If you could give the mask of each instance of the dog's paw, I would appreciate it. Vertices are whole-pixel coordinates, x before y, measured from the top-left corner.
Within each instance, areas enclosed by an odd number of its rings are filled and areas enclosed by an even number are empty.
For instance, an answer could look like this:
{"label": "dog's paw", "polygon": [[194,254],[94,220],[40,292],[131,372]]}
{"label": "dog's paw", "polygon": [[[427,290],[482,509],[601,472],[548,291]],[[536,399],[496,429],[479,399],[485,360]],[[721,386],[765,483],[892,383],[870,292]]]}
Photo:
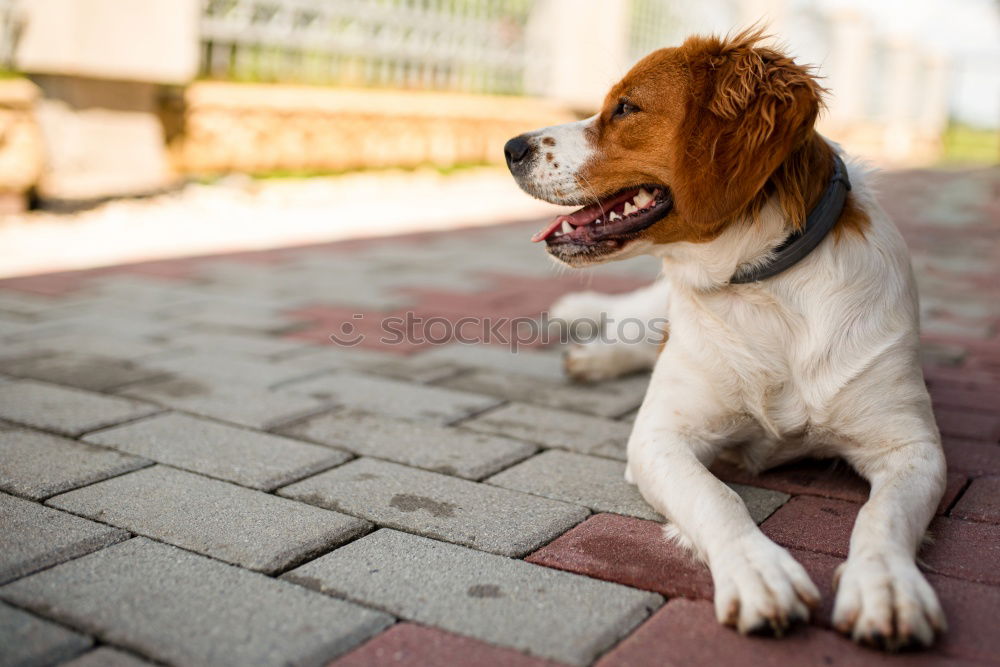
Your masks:
{"label": "dog's paw", "polygon": [[810,610],[818,604],[820,597],[817,589],[802,566],[785,550],[762,535],[755,535],[730,546],[723,554],[712,559],[711,567],[715,590],[715,611],[719,622],[737,629],[741,634],[754,633],[781,635],[794,623],[808,621]]}
{"label": "dog's paw", "polygon": [[627,364],[615,346],[598,342],[586,344],[576,344],[572,346],[564,353],[563,360],[564,369],[567,376],[576,382],[591,383],[613,379],[633,371],[635,366]]}
{"label": "dog's paw", "polygon": [[872,554],[850,557],[837,571],[837,588],[833,617],[834,627],[859,643],[891,651],[911,646],[930,646],[936,636],[946,630],[946,621],[936,595],[912,559],[902,556],[893,557]]}
{"label": "dog's paw", "polygon": [[549,321],[556,326],[561,327],[570,332],[574,339],[581,340],[597,337],[600,333],[600,328],[607,312],[609,295],[588,291],[568,294],[556,301],[549,309]]}

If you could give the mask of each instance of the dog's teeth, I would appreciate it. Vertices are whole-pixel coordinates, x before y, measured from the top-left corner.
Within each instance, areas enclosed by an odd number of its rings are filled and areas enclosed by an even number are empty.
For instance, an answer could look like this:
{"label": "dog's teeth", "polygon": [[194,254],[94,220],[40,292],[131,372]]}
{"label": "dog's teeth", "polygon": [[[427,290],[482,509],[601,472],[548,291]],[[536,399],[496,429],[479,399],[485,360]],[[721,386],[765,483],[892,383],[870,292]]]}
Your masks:
{"label": "dog's teeth", "polygon": [[561,228],[562,233],[566,234],[572,232],[573,228],[568,222],[564,220],[562,223]]}
{"label": "dog's teeth", "polygon": [[593,223],[593,224],[598,225],[603,224],[603,218],[602,218],[598,217],[600,218],[595,219]]}
{"label": "dog's teeth", "polygon": [[612,212],[609,217],[609,221],[614,221],[619,219],[622,217],[616,212]]}
{"label": "dog's teeth", "polygon": [[628,215],[637,211],[638,211],[638,208],[630,202],[625,204],[623,214]]}
{"label": "dog's teeth", "polygon": [[563,232],[559,230],[557,230],[552,233],[553,237],[558,237],[563,235]]}
{"label": "dog's teeth", "polygon": [[639,208],[645,208],[653,200],[653,196],[644,189],[640,189],[639,193],[634,197],[635,205]]}

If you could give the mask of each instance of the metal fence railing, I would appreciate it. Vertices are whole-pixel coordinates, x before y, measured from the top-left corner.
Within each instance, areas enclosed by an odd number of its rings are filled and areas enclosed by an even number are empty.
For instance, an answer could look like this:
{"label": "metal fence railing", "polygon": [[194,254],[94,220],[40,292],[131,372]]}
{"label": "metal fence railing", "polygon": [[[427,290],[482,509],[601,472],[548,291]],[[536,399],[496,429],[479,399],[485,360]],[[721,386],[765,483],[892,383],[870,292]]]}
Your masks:
{"label": "metal fence railing", "polygon": [[14,54],[21,27],[21,19],[19,15],[17,4],[18,0],[0,0],[0,69],[9,70],[14,69]]}
{"label": "metal fence railing", "polygon": [[628,44],[630,61],[635,61],[655,50],[670,45],[680,23],[674,3],[669,0],[631,0]]}
{"label": "metal fence railing", "polygon": [[522,92],[525,61],[524,35],[531,8],[531,0],[204,0],[201,23],[202,73],[206,77],[253,81],[281,81],[516,94]]}

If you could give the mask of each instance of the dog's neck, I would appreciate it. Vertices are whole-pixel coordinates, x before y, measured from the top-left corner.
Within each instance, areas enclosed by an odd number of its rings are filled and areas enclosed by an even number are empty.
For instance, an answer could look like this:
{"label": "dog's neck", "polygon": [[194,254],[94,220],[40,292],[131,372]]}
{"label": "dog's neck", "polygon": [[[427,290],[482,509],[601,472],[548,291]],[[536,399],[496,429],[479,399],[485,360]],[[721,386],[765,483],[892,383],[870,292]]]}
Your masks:
{"label": "dog's neck", "polygon": [[851,186],[844,163],[839,156],[833,155],[834,166],[832,175],[820,199],[810,210],[804,226],[789,235],[781,245],[772,252],[772,261],[762,266],[741,266],[730,280],[730,284],[745,284],[765,280],[776,276],[790,268],[809,255],[826,237],[838,222],[844,209]]}
{"label": "dog's neck", "polygon": [[[801,229],[805,223],[808,213],[821,198],[832,176],[834,149],[816,130],[811,130],[806,138],[777,168],[756,198],[758,210],[770,200],[775,200],[788,219],[790,232]],[[751,204],[751,211],[755,209],[755,204]]]}
{"label": "dog's neck", "polygon": [[774,260],[775,252],[791,235],[802,229],[808,214],[822,197],[833,172],[833,149],[822,136],[813,131],[789,156],[772,175],[765,186],[739,217],[731,222],[720,236],[706,243],[676,243],[655,248],[654,253],[664,260],[664,274],[676,284],[698,291],[714,290],[727,287],[734,274],[765,266]]}

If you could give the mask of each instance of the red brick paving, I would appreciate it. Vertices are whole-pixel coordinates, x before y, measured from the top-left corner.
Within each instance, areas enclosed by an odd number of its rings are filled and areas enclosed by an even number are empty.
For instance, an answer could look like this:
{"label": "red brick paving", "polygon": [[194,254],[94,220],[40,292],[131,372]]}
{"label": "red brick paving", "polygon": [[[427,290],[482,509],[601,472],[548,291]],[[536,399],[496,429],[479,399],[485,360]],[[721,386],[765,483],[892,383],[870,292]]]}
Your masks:
{"label": "red brick paving", "polygon": [[[977,523],[938,516],[931,524],[929,530],[933,540],[920,551],[920,559],[929,571],[981,583],[1000,584],[1000,525]],[[839,500],[797,495],[764,522],[761,527],[764,533],[783,546],[818,552],[846,558],[850,535],[860,505]]]}
{"label": "red brick paving", "polygon": [[969,368],[963,365],[959,367],[951,366],[924,366],[924,375],[933,397],[937,386],[946,385],[952,387],[963,388],[989,395],[1000,395],[1000,373],[981,368]]}
{"label": "red brick paving", "polygon": [[[975,582],[1000,585],[1000,525],[980,523],[939,517],[930,524],[929,531],[933,540],[921,550],[920,556],[921,560],[929,571]],[[1000,616],[1000,608],[996,611]]]}
{"label": "red brick paving", "polygon": [[[683,550],[664,538],[661,523],[611,514],[599,514],[589,519],[525,559],[530,562],[659,593],[669,598],[679,597],[712,600],[714,591],[711,575],[706,565],[696,561]],[[821,553],[792,549],[791,553],[806,569],[823,594],[823,606],[816,612],[814,621],[829,626],[832,609],[832,588],[833,572],[843,559]]]}
{"label": "red brick paving", "polygon": [[679,599],[670,602],[597,663],[598,667],[650,667],[704,665],[744,665],[785,667],[792,664],[798,667],[818,666],[857,667],[872,665],[959,665],[974,664],[962,659],[930,654],[885,655],[857,646],[834,632],[810,626],[799,628],[780,640],[762,637],[743,637],[717,624],[711,602]]}
{"label": "red brick paving", "polygon": [[[341,332],[347,324],[364,337],[359,347],[397,354],[407,355],[435,344],[445,344],[455,338],[442,336],[449,331],[456,332],[468,342],[508,345],[514,336],[513,322],[495,328],[489,323],[500,320],[533,319],[539,317],[556,299],[567,293],[580,290],[583,286],[579,276],[558,276],[542,280],[504,274],[488,273],[482,275],[495,283],[490,288],[475,292],[415,288],[401,288],[396,292],[413,300],[408,306],[390,311],[367,311],[353,307],[319,304],[288,311],[289,318],[306,323],[285,337],[323,344],[333,344],[331,334]],[[601,290],[613,293],[631,291],[645,282],[626,278],[602,277]],[[392,336],[387,337],[382,325],[390,317],[400,324],[391,324],[395,330],[403,330],[402,322],[414,322],[406,327],[410,333],[404,343],[392,342]],[[529,340],[525,337],[518,340],[522,347],[532,347],[544,344],[543,340]]]}
{"label": "red brick paving", "polygon": [[[751,485],[781,491],[792,495],[805,494],[844,500],[862,504],[869,495],[869,484],[843,461],[802,461],[754,475],[726,463],[718,463],[711,468],[715,474],[725,481]],[[957,471],[949,471],[946,489],[938,508],[938,513],[945,513],[966,485],[967,476]]]}
{"label": "red brick paving", "polygon": [[1000,405],[1000,384],[993,390],[981,386],[977,388],[970,388],[966,385],[942,379],[930,382],[929,387],[933,403],[936,407],[956,408],[967,411],[982,411],[994,415]]}
{"label": "red brick paving", "polygon": [[713,466],[712,471],[724,481],[751,485],[781,491],[792,495],[801,494],[815,495],[857,502],[862,502],[868,497],[869,487],[868,482],[858,475],[843,461],[804,461],[787,465],[755,475],[747,472],[733,465],[719,462]]}
{"label": "red brick paving", "polygon": [[981,477],[972,481],[970,485],[951,512],[951,516],[961,519],[994,523],[1000,523],[1000,476]]}
{"label": "red brick paving", "polygon": [[[664,594],[669,598],[712,599],[713,588],[707,567],[694,561],[663,537],[661,526],[656,522],[607,514],[592,517],[526,559],[530,562]],[[1000,634],[994,631],[995,618],[1000,611],[1000,587],[992,586],[930,573],[928,578],[938,594],[949,620],[950,631],[933,651],[979,659],[997,659],[1000,655]],[[812,623],[829,629],[834,599],[833,574],[843,558],[813,551],[792,548],[790,552],[805,568],[822,594],[821,606],[814,612]]]}
{"label": "red brick paving", "polygon": [[529,562],[588,575],[660,593],[668,597],[710,598],[712,594],[712,578],[707,568],[694,560],[682,549],[664,538],[661,523],[612,514],[597,514],[526,558]]}
{"label": "red brick paving", "polygon": [[808,496],[798,496],[793,498],[768,518],[761,526],[762,531],[776,542],[784,546],[804,549],[841,557],[847,556],[850,535],[860,504],[840,500]]}
{"label": "red brick paving", "polygon": [[[662,593],[675,599],[602,659],[601,665],[688,664],[951,664],[941,654],[994,662],[1000,661],[1000,567],[1000,365],[1000,317],[994,304],[1000,302],[999,188],[993,187],[994,201],[962,203],[963,211],[978,210],[982,219],[957,227],[927,217],[930,208],[919,203],[928,191],[962,181],[968,174],[910,172],[883,180],[883,202],[897,220],[915,255],[932,259],[923,271],[932,281],[933,319],[924,340],[957,351],[946,363],[925,366],[925,374],[943,436],[950,471],[947,495],[931,528],[935,540],[920,553],[949,618],[950,631],[931,653],[890,657],[858,648],[837,635],[813,626],[781,641],[756,638],[745,639],[716,625],[709,601],[713,588],[707,569],[664,540],[658,523],[608,514],[596,515],[527,558],[532,562]],[[724,479],[784,491],[794,497],[763,524],[764,531],[786,546],[808,570],[824,596],[814,622],[827,626],[832,605],[832,572],[843,559],[856,512],[867,495],[867,484],[844,464],[806,462],[753,477],[722,464],[714,469]],[[488,273],[492,286],[473,294],[413,286],[398,291],[412,302],[394,313],[364,312],[362,332],[380,334],[375,327],[383,316],[411,311],[422,316],[440,316],[451,322],[468,315],[535,317],[559,295],[583,287],[576,275],[545,279]],[[414,624],[401,623],[337,661],[336,665],[549,664],[516,652]],[[296,259],[298,248],[206,256],[0,280],[0,288],[56,297],[85,289],[94,277],[126,273],[172,281],[197,280],[200,267],[215,260],[275,265]],[[358,325],[356,308],[326,303],[288,313],[291,321],[303,324],[292,336],[323,343],[346,321]],[[384,239],[365,239],[306,247],[309,252],[348,253],[385,242],[421,244],[436,237],[434,233]],[[601,280],[602,291],[624,291],[638,286],[633,280]],[[410,353],[422,345],[382,347],[386,351]],[[952,303],[981,305],[964,314]],[[966,263],[955,252],[956,244],[973,259]],[[485,230],[462,230],[470,236]]]}
{"label": "red brick paving", "polygon": [[466,665],[480,667],[559,667],[560,663],[528,656],[511,649],[494,646],[484,642],[435,629],[410,623],[399,623],[351,652],[329,664],[329,667],[426,667],[449,665]]}
{"label": "red brick paving", "polygon": [[995,475],[1000,474],[1000,447],[988,442],[950,438],[944,438],[943,443],[949,470],[974,477],[984,475]]}
{"label": "red brick paving", "polygon": [[1000,588],[938,575],[930,574],[928,580],[938,595],[948,621],[948,630],[940,639],[934,650],[942,653],[987,661],[993,663],[1000,661],[1000,633],[996,632],[998,615],[1000,611]]}
{"label": "red brick paving", "polygon": [[943,436],[952,436],[962,438],[981,440],[995,444],[1000,442],[1000,415],[975,412],[944,409],[937,409],[935,413],[938,426]]}

